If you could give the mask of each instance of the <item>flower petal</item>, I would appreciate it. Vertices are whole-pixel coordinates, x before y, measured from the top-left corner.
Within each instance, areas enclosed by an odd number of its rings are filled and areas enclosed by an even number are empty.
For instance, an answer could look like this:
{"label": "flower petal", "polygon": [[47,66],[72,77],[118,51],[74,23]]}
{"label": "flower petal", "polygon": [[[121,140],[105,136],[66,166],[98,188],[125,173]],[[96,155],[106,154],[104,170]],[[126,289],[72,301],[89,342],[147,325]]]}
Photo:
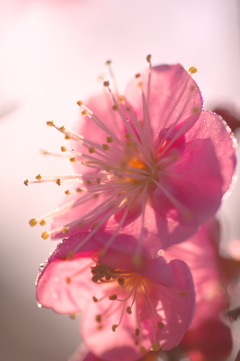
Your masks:
{"label": "flower petal", "polygon": [[186,263],[180,260],[174,259],[169,264],[172,270],[174,282],[174,288],[158,286],[154,297],[156,301],[160,300],[159,305],[157,308],[159,314],[162,314],[162,309],[164,313],[164,327],[158,332],[157,337],[161,345],[163,350],[169,350],[176,346],[181,340],[186,331],[190,326],[193,318],[195,307],[195,294],[194,287],[190,270]]}
{"label": "flower petal", "polygon": [[[84,341],[90,350],[98,357],[106,361],[134,361],[140,358],[145,353],[141,353],[139,346],[135,344],[136,335],[135,334],[135,329],[137,328],[135,314],[128,315],[125,311],[120,325],[114,333],[111,328],[111,326],[119,322],[121,318],[122,308],[117,308],[114,312],[108,312],[107,317],[103,318],[101,327],[97,324],[95,319],[97,314],[105,314],[107,309],[110,311],[109,306],[109,300],[104,300],[93,305],[91,303],[82,317],[80,333]],[[151,342],[145,333],[144,344],[147,353],[151,346]]]}
{"label": "flower petal", "polygon": [[50,308],[59,313],[63,313],[72,314],[80,312],[92,298],[93,295],[97,297],[102,297],[102,290],[92,282],[92,276],[90,267],[94,263],[91,257],[95,255],[98,248],[94,241],[89,241],[86,245],[81,248],[81,253],[72,254],[72,252],[86,234],[83,235],[66,239],[61,243],[50,257],[46,265],[40,274],[37,281],[37,288],[36,293],[38,302],[43,306]]}
{"label": "flower petal", "polygon": [[[82,135],[88,140],[101,146],[106,143],[106,136],[113,136],[114,146],[116,147],[115,139],[119,137],[121,141],[123,137],[123,128],[124,130],[123,122],[118,112],[112,108],[114,103],[110,95],[106,92],[102,92],[96,94],[92,96],[84,102],[84,105],[92,111],[103,123],[98,125],[91,119],[87,116],[81,116],[78,122],[75,126],[74,130],[77,134]],[[88,153],[88,150],[81,145],[74,142],[73,147],[75,151]],[[86,172],[86,166],[79,163],[74,163],[75,168],[78,173]],[[94,157],[102,159],[98,154],[94,153]]]}
{"label": "flower petal", "polygon": [[[158,134],[159,131],[164,128],[168,128],[176,122],[184,127],[184,133],[195,123],[199,116],[202,106],[202,100],[200,92],[195,82],[189,73],[180,65],[176,64],[177,65],[161,65],[152,68],[151,72],[150,95],[148,106],[149,118],[150,118],[153,134]],[[138,85],[139,81],[134,79],[128,83],[125,93],[126,97],[131,104],[139,120],[144,119],[142,103],[142,95]],[[149,71],[145,70],[141,74],[140,82],[142,83],[144,92],[147,98],[148,80]]]}
{"label": "flower petal", "polygon": [[215,214],[220,205],[222,196],[222,178],[217,158],[212,143],[210,139],[195,139],[182,146],[174,163],[169,164],[164,170],[162,170],[158,188],[153,192],[153,206],[155,210],[164,216],[170,217],[178,221],[183,225],[199,225]]}
{"label": "flower petal", "polygon": [[236,142],[230,128],[226,124],[218,115],[209,111],[203,111],[200,116],[198,122],[187,132],[186,137],[186,141],[190,141],[194,139],[210,139],[214,147],[214,148],[223,179],[222,191],[224,194],[231,184],[236,164]]}

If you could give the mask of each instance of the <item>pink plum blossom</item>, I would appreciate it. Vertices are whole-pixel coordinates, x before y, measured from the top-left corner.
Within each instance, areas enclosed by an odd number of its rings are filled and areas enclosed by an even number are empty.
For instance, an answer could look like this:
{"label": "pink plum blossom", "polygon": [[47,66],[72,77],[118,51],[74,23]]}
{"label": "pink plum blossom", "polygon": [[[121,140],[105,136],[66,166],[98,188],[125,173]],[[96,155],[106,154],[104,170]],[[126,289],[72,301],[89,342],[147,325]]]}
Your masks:
{"label": "pink plum blossom", "polygon": [[42,306],[50,308],[59,313],[74,314],[84,310],[81,321],[81,334],[84,341],[94,355],[106,361],[124,360],[128,361],[137,360],[149,351],[168,350],[177,345],[190,325],[193,317],[195,305],[195,293],[190,270],[183,260],[174,259],[167,263],[163,257],[150,258],[147,250],[142,249],[141,254],[133,257],[134,249],[138,241],[131,235],[124,237],[116,236],[116,243],[121,245],[121,251],[110,247],[103,252],[101,244],[92,236],[89,241],[83,245],[79,252],[78,245],[87,235],[83,232],[62,241],[48,260],[37,281],[37,299]]}
{"label": "pink plum blossom", "polygon": [[[91,96],[85,103],[78,101],[81,111],[81,116],[73,132],[57,126],[50,120],[47,125],[54,127],[64,134],[66,139],[72,139],[70,147],[62,146],[63,157],[70,153],[69,158],[75,165],[76,173],[71,175],[47,176],[38,175],[33,183],[52,181],[59,185],[67,182],[76,183],[76,187],[65,192],[67,196],[62,205],[44,216],[30,220],[30,225],[43,224],[54,217],[53,228],[50,232],[44,231],[42,237],[46,239],[51,234],[52,238],[63,237],[67,231],[69,236],[92,230],[105,245],[109,246],[118,234],[137,237],[139,241],[139,248],[146,246],[155,257],[158,250],[186,239],[197,230],[200,225],[214,215],[221,203],[221,199],[231,183],[235,165],[235,152],[233,139],[230,130],[222,120],[214,113],[202,110],[202,100],[200,92],[190,73],[195,73],[195,68],[191,67],[189,73],[180,65],[163,65],[152,67],[148,56],[149,68],[136,76],[127,86],[124,96],[119,93],[117,87],[111,88],[108,81],[104,82],[103,92]],[[89,233],[81,244],[86,243],[90,237]],[[111,64],[107,63],[112,74]],[[31,183],[26,180],[25,184]]]}
{"label": "pink plum blossom", "polygon": [[[198,232],[187,241],[169,248],[165,253],[165,257],[169,260],[176,257],[184,260],[189,266],[191,270],[194,282],[196,294],[196,309],[191,328],[186,332],[179,347],[186,351],[191,361],[219,361],[224,360],[230,354],[232,347],[232,343],[231,332],[228,326],[221,321],[220,317],[229,305],[229,296],[226,290],[229,282],[229,267],[219,255],[219,245],[220,231],[219,224],[215,219],[202,226]],[[235,264],[231,268],[235,269]]]}

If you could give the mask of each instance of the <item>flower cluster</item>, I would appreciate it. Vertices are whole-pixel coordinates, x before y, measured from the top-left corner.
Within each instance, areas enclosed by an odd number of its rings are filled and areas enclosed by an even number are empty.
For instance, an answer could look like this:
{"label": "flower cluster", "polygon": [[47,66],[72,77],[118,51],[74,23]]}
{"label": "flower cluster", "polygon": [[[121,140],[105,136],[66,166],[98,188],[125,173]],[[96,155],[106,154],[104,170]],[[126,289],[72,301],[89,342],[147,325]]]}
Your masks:
{"label": "flower cluster", "polygon": [[37,175],[35,181],[25,183],[55,182],[58,186],[68,182],[74,185],[71,189],[66,189],[64,201],[57,209],[41,217],[30,219],[30,226],[45,225],[48,220],[53,220],[51,230],[42,232],[42,238],[64,238],[43,266],[37,280],[37,297],[39,304],[61,313],[73,315],[83,311],[80,333],[90,352],[87,356],[74,356],[77,360],[98,359],[108,361],[122,360],[155,359],[157,353],[171,350],[179,343],[190,326],[197,327],[214,314],[215,321],[226,303],[218,275],[208,221],[213,218],[221,203],[222,197],[230,187],[235,167],[235,143],[230,130],[217,114],[202,110],[202,96],[192,76],[197,68],[191,67],[188,72],[180,65],[164,65],[152,67],[151,56],[147,56],[148,69],[136,74],[127,87],[124,95],[119,93],[109,60],[108,64],[114,88],[108,80],[103,82],[103,91],[84,101],[77,101],[82,113],[74,131],[58,126],[52,121],[46,123],[61,132],[72,144],[60,148],[74,165],[76,173],[69,175],[47,176]]}

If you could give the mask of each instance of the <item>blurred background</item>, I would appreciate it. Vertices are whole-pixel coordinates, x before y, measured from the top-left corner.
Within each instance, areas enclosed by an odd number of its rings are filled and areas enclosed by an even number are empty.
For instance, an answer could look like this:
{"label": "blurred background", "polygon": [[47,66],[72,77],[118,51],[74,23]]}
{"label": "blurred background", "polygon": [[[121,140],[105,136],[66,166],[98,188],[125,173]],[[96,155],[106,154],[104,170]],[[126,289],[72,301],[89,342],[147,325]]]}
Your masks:
{"label": "blurred background", "polygon": [[[194,77],[203,93],[206,109],[228,105],[239,117],[240,103],[240,1],[236,0],[51,0],[0,0],[0,139],[1,219],[0,306],[0,356],[3,361],[66,361],[80,342],[78,331],[80,322],[44,309],[37,309],[34,284],[39,266],[56,245],[53,241],[41,239],[41,227],[29,228],[28,219],[37,217],[55,208],[62,198],[64,191],[55,184],[23,185],[25,178],[32,179],[38,174],[59,174],[71,172],[71,164],[67,161],[41,155],[40,149],[58,152],[62,143],[62,136],[52,128],[46,128],[46,121],[53,120],[58,124],[71,128],[78,117],[79,109],[75,102],[101,87],[97,76],[107,72],[105,61],[111,58],[118,83],[122,92],[129,78],[146,66],[145,56],[151,52],[153,64],[180,62],[186,68],[195,65],[199,71]],[[224,237],[223,252],[227,253],[231,244],[240,240],[240,228],[239,223],[240,205],[239,182],[225,203],[220,215],[224,225]],[[240,347],[239,324],[237,320],[234,326],[235,347],[232,360]],[[235,305],[240,306],[240,290],[236,290]],[[238,139],[240,133],[235,132]]]}

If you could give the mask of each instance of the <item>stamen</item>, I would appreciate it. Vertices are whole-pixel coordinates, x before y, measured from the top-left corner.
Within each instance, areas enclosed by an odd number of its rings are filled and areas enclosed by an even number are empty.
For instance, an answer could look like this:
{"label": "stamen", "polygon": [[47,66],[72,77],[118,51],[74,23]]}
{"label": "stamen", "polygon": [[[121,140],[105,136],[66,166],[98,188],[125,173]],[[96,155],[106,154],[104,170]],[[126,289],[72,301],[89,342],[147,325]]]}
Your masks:
{"label": "stamen", "polygon": [[139,336],[140,332],[140,331],[137,327],[135,330],[135,335],[138,336]]}
{"label": "stamen", "polygon": [[96,318],[95,318],[98,323],[99,321],[99,324],[102,320],[102,316],[100,315],[96,315]]}
{"label": "stamen", "polygon": [[112,331],[115,332],[118,326],[119,325],[116,324],[112,325]]}
{"label": "stamen", "polygon": [[113,301],[117,299],[117,295],[116,294],[112,294],[114,295],[109,296],[109,300],[112,300]]}
{"label": "stamen", "polygon": [[189,73],[192,74],[196,73],[197,72],[197,68],[193,66],[191,66],[188,70]]}
{"label": "stamen", "polygon": [[126,309],[126,311],[128,314],[132,314],[132,311],[130,306],[129,305]]}
{"label": "stamen", "polygon": [[119,284],[119,285],[123,286],[125,283],[125,282],[124,278],[119,277],[117,280]]}
{"label": "stamen", "polygon": [[49,239],[49,233],[46,231],[44,231],[41,235],[41,236],[45,241],[48,237]]}
{"label": "stamen", "polygon": [[32,227],[36,226],[38,223],[37,219],[35,218],[34,218],[29,221],[29,225]]}
{"label": "stamen", "polygon": [[152,350],[155,351],[159,351],[161,348],[161,346],[159,342],[154,342],[152,345]]}
{"label": "stamen", "polygon": [[164,324],[163,323],[159,321],[158,323],[157,321],[157,325],[159,329],[163,329],[164,328]]}

